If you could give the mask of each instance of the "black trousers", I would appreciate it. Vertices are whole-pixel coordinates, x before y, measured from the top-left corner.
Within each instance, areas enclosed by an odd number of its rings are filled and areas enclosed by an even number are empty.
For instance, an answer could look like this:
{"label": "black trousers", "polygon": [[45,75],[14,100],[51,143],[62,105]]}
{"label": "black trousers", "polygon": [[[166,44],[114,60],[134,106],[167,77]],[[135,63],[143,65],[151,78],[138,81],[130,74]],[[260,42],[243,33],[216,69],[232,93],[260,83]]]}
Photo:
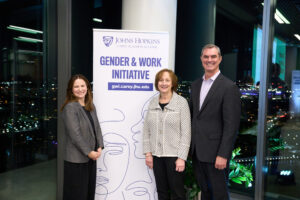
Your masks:
{"label": "black trousers", "polygon": [[91,160],[90,159],[88,163],[73,163],[65,161],[64,162],[64,178],[63,195],[63,199],[66,200],[94,200],[95,195],[96,179],[96,161]]}
{"label": "black trousers", "polygon": [[227,188],[228,179],[229,165],[223,170],[219,170],[215,168],[215,164],[213,163],[199,162],[194,156],[193,158],[193,166],[198,185],[200,186],[201,190],[201,200],[226,200],[230,199],[229,197],[228,186]]}
{"label": "black trousers", "polygon": [[[157,190],[159,200],[170,200],[168,199],[177,200],[186,200],[184,185],[184,172],[179,172],[175,171],[176,167],[175,161],[177,160],[177,157],[159,157],[153,156],[153,167]],[[170,197],[171,194],[171,199]]]}

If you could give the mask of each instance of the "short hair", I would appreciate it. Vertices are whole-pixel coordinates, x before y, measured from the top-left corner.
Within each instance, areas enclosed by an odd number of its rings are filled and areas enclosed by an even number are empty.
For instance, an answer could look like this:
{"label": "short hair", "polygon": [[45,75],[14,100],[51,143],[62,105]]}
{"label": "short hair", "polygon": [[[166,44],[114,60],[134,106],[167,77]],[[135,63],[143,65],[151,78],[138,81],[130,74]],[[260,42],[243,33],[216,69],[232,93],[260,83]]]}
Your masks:
{"label": "short hair", "polygon": [[280,74],[281,68],[279,64],[277,63],[272,63],[271,69],[272,75],[279,76]]}
{"label": "short hair", "polygon": [[201,55],[202,56],[205,49],[207,49],[216,48],[218,52],[218,55],[221,56],[221,51],[219,47],[217,45],[213,44],[207,44],[202,48]]}
{"label": "short hair", "polygon": [[178,87],[178,79],[174,72],[172,70],[168,69],[164,69],[160,70],[156,75],[155,78],[155,88],[158,92],[159,91],[158,88],[158,83],[162,76],[164,72],[168,72],[170,76],[172,83],[172,92],[176,92]]}
{"label": "short hair", "polygon": [[82,79],[85,83],[87,87],[87,92],[85,98],[85,109],[89,111],[91,111],[94,109],[93,104],[93,97],[91,89],[91,86],[88,80],[84,75],[80,74],[76,74],[71,77],[68,83],[68,85],[66,91],[66,98],[64,103],[61,108],[61,112],[67,104],[71,102],[74,102],[78,101],[77,99],[73,94],[73,90],[74,82],[78,79]]}

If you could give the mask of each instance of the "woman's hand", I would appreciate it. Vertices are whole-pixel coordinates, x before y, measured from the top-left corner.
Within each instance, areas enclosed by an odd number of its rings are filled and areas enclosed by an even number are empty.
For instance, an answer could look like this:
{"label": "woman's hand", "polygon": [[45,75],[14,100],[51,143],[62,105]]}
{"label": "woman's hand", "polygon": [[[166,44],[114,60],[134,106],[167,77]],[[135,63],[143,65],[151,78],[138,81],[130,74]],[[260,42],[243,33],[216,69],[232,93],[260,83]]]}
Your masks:
{"label": "woman's hand", "polygon": [[100,157],[102,152],[102,148],[100,146],[97,150],[98,154],[99,152],[99,157]]}
{"label": "woman's hand", "polygon": [[176,165],[176,169],[174,169],[178,172],[183,172],[185,168],[185,160],[184,160],[180,158],[178,158],[175,163]]}
{"label": "woman's hand", "polygon": [[153,168],[153,157],[151,153],[148,153],[147,152],[145,161],[147,166],[151,169]]}
{"label": "woman's hand", "polygon": [[91,151],[88,155],[89,158],[93,160],[97,160],[100,156],[101,152],[100,153],[97,151]]}

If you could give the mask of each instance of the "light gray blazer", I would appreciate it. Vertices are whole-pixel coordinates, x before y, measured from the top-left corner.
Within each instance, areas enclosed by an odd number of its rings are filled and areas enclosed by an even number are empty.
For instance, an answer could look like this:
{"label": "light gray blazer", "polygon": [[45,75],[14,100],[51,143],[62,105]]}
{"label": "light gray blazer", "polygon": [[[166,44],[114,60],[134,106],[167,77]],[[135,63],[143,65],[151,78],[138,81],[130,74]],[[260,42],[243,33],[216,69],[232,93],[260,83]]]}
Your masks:
{"label": "light gray blazer", "polygon": [[181,96],[174,92],[173,91],[173,95],[168,105],[165,106],[163,111],[159,104],[159,95],[153,98],[149,104],[149,108],[146,117],[144,121],[143,136],[143,154],[150,152],[154,155],[158,157],[177,157],[186,160],[188,155],[191,139],[191,120],[189,106],[187,100]]}
{"label": "light gray blazer", "polygon": [[74,163],[86,163],[89,159],[87,155],[94,150],[96,140],[97,140],[99,147],[103,148],[104,147],[102,134],[98,118],[97,119],[96,108],[90,112],[94,122],[96,134],[96,138],[93,132],[93,128],[89,119],[82,107],[78,102],[71,102],[66,105],[63,110],[62,114],[62,118],[64,123],[65,129],[65,135],[64,156],[64,160]]}

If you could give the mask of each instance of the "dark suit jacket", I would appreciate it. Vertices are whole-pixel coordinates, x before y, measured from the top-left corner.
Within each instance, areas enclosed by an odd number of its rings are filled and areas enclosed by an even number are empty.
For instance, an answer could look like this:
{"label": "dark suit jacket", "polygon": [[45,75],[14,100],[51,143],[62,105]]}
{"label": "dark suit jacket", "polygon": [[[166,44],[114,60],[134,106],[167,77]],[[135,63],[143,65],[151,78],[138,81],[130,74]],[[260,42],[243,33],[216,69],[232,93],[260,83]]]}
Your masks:
{"label": "dark suit jacket", "polygon": [[62,113],[62,117],[64,122],[65,130],[64,158],[64,160],[74,163],[85,163],[89,161],[88,154],[95,149],[96,139],[100,147],[104,147],[102,134],[98,118],[97,117],[96,108],[90,112],[94,122],[96,134],[96,138],[90,121],[87,115],[80,104],[77,102],[72,102],[67,104],[64,108]]}
{"label": "dark suit jacket", "polygon": [[191,155],[196,154],[196,157],[199,161],[204,162],[214,163],[217,156],[219,156],[230,159],[239,126],[240,120],[241,104],[240,97],[241,95],[237,86],[230,80],[221,74],[219,74],[210,89],[204,101],[200,111],[199,110],[199,99],[202,82],[202,78],[192,82],[190,104],[192,116],[192,132]]}

